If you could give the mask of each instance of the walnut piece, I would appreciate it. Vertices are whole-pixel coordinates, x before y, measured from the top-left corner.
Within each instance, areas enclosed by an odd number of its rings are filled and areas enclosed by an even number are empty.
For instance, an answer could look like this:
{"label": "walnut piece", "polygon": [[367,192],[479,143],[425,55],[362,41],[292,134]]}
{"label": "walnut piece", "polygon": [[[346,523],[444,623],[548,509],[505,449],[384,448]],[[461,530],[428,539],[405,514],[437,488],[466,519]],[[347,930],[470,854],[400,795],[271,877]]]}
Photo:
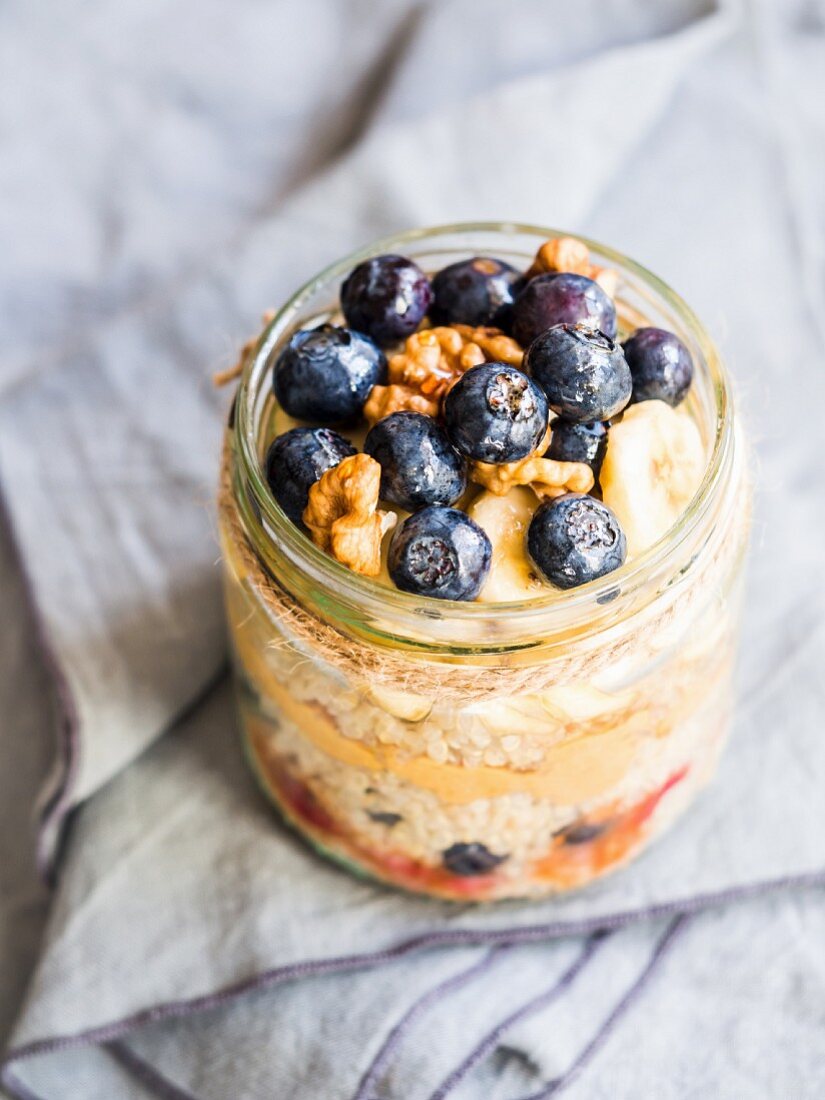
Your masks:
{"label": "walnut piece", "polygon": [[598,267],[590,262],[589,250],[583,242],[571,237],[552,238],[541,245],[527,274],[527,278],[550,272],[569,272],[583,275],[596,281],[610,297],[615,296],[618,284],[618,273],[615,269]]}
{"label": "walnut piece", "polygon": [[424,412],[432,416],[438,415],[442,398],[460,376],[467,370],[486,361],[499,361],[518,366],[522,363],[523,351],[515,341],[496,328],[470,326],[457,324],[453,326],[441,326],[416,332],[406,339],[403,350],[390,357],[388,366],[389,386],[373,388],[364,409],[365,418],[372,424],[393,412],[404,410]]}
{"label": "walnut piece", "polygon": [[378,576],[381,565],[381,544],[383,535],[395,525],[397,518],[394,513],[377,510],[382,467],[371,456],[360,453],[344,459],[336,466],[325,472],[319,480],[311,486],[307,505],[303,513],[303,519],[315,544],[355,571],[367,576]]}
{"label": "walnut piece", "polygon": [[487,326],[475,327],[456,323],[453,328],[468,342],[464,349],[474,346],[479,348],[484,353],[484,361],[495,362],[503,362],[516,367],[521,367],[524,353],[520,345],[512,338],[506,335],[497,328]]}
{"label": "walnut piece", "polygon": [[496,495],[505,495],[511,487],[529,485],[541,499],[560,496],[568,492],[588,492],[594,485],[594,475],[588,464],[577,462],[564,462],[541,457],[549,445],[552,429],[548,429],[545,438],[534,453],[519,461],[501,464],[492,464],[474,461],[470,465],[470,479]]}
{"label": "walnut piece", "polygon": [[440,410],[440,399],[427,397],[407,385],[392,384],[388,386],[373,386],[363,409],[364,417],[371,426],[388,415],[400,411],[413,411],[436,417]]}

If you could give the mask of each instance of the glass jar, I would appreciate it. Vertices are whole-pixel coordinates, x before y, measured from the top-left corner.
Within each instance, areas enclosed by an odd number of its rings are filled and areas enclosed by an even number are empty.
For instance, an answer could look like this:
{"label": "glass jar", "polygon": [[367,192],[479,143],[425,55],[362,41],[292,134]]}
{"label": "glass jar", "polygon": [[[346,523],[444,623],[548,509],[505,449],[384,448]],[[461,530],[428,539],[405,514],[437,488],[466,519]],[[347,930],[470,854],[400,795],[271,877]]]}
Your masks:
{"label": "glass jar", "polygon": [[415,231],[380,242],[331,266],[301,289],[275,316],[247,357],[226,439],[220,509],[227,613],[245,747],[260,783],[287,821],[324,853],[358,871],[412,891],[461,900],[539,896],[580,887],[627,862],[670,825],[713,774],[730,724],[735,643],[749,521],[749,496],[742,439],[735,421],[728,378],[714,345],[689,307],[653,274],[604,246],[588,241],[593,261],[620,271],[617,301],[621,333],[647,323],[676,331],[692,352],[697,374],[687,403],[705,441],[709,464],[701,487],[680,520],[657,544],[606,577],[569,592],[553,591],[519,603],[458,603],[420,599],[354,573],[318,549],[283,513],[268,490],[261,466],[274,421],[271,363],[293,330],[335,317],[340,282],[355,264],[370,255],[392,251],[412,257],[428,272],[472,255],[488,254],[527,268],[539,244],[560,231],[520,225],[474,224]]}

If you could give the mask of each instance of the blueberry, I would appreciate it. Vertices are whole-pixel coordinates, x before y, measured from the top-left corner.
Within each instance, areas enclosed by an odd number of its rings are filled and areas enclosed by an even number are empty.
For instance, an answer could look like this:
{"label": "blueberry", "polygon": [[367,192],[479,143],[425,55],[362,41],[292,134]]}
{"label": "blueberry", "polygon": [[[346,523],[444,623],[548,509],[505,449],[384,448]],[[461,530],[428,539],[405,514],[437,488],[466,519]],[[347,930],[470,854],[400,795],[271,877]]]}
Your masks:
{"label": "blueberry", "polygon": [[615,338],[617,331],[616,311],[612,300],[598,284],[584,276],[570,273],[551,273],[533,277],[518,296],[513,309],[513,335],[525,348],[541,333],[555,325],[585,323],[604,332],[609,338]]}
{"label": "blueberry", "polygon": [[600,331],[581,324],[569,325],[554,326],[536,338],[526,352],[524,366],[544,391],[551,409],[566,419],[580,422],[605,421],[618,414],[630,401],[632,382],[630,372],[622,348]]}
{"label": "blueberry", "polygon": [[449,600],[474,600],[479,593],[489,572],[492,554],[491,542],[485,532],[462,511],[441,506],[429,506],[407,518],[394,534],[389,549],[388,567],[391,578],[399,589],[420,595]]}
{"label": "blueberry", "polygon": [[692,382],[693,372],[693,363],[690,353],[684,343],[674,333],[654,327],[639,328],[624,344],[624,352],[632,377],[632,401],[661,400],[674,407],[684,399]]}
{"label": "blueberry", "polygon": [[522,371],[503,363],[485,363],[467,370],[448,393],[444,403],[444,415],[448,434],[454,447],[467,457],[484,462],[500,464],[518,460],[534,452],[546,433],[549,413],[546,397],[540,387]]}
{"label": "blueberry", "polygon": [[428,278],[415,263],[399,255],[389,254],[370,258],[354,268],[341,287],[341,304],[344,315],[350,327],[367,334],[382,346],[389,346],[415,332],[426,313],[432,300],[432,292]]}
{"label": "blueberry", "polygon": [[301,419],[332,423],[352,420],[359,414],[373,385],[385,383],[387,368],[386,357],[372,340],[358,332],[326,324],[294,333],[273,366],[273,388],[280,405],[289,415]]}
{"label": "blueberry", "polygon": [[487,257],[475,257],[448,266],[436,274],[432,281],[433,300],[430,312],[431,321],[439,325],[460,323],[476,326],[509,327],[515,297],[523,282],[523,274],[501,260]]}
{"label": "blueberry", "polygon": [[567,826],[554,835],[559,836],[566,845],[577,845],[591,842],[604,834],[608,830],[609,822],[593,822],[579,821]]}
{"label": "blueberry", "polygon": [[607,574],[622,565],[626,556],[626,538],[616,517],[610,509],[600,501],[583,494],[570,494],[542,503],[534,514],[527,533],[527,548],[529,556],[538,571],[554,586],[564,589],[572,588]]}
{"label": "blueberry", "polygon": [[277,437],[269,447],[265,462],[266,478],[275,499],[293,522],[302,526],[302,513],[307,504],[310,487],[318,480],[325,471],[337,465],[342,459],[356,453],[354,447],[345,439],[328,428],[295,428]]}
{"label": "blueberry", "polygon": [[444,429],[431,417],[416,412],[402,411],[391,414],[378,422],[369,432],[364,443],[364,450],[381,464],[381,497],[409,511],[414,511],[426,505],[451,505],[461,497],[467,486],[466,461],[454,450]]}
{"label": "blueberry", "polygon": [[600,421],[584,422],[571,421],[560,417],[553,421],[551,441],[545,456],[558,461],[587,463],[597,479],[605,455],[607,440],[607,426]]}
{"label": "blueberry", "polygon": [[403,820],[402,815],[393,812],[379,811],[367,811],[369,818],[375,822],[391,828]]}
{"label": "blueberry", "polygon": [[494,854],[483,844],[479,842],[459,842],[453,844],[442,853],[442,858],[445,868],[453,874],[465,877],[487,874],[505,861],[509,857]]}

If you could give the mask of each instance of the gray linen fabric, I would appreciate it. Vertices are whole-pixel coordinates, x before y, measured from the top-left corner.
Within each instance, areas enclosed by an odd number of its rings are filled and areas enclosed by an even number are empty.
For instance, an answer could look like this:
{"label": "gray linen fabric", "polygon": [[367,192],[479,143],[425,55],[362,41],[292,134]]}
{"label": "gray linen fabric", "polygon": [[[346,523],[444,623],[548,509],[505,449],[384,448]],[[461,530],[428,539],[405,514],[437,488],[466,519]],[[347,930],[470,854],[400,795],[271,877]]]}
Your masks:
{"label": "gray linen fabric", "polygon": [[[823,463],[814,420],[825,396],[822,364],[825,233],[822,204],[823,13],[813,5],[597,3],[483,2],[207,4],[172,5],[104,4],[66,8],[10,4],[0,16],[13,93],[0,101],[16,155],[0,165],[12,259],[0,264],[3,331],[10,335],[0,378],[0,482],[40,617],[73,709],[44,822],[42,856],[49,861],[67,808],[77,806],[39,962],[9,1042],[3,1085],[19,1097],[281,1097],[366,1100],[538,1096],[821,1096],[823,1088],[825,822],[822,670],[825,618],[821,588]],[[212,497],[225,397],[210,390],[208,370],[225,365],[258,313],[343,250],[403,225],[490,216],[570,226],[616,244],[677,285],[717,336],[737,378],[760,477],[735,737],[719,779],[676,831],[623,874],[562,902],[473,908],[411,899],[348,876],[318,859],[277,825],[243,769],[225,677]],[[15,760],[18,721],[2,751]],[[53,157],[60,173],[38,171]]]}

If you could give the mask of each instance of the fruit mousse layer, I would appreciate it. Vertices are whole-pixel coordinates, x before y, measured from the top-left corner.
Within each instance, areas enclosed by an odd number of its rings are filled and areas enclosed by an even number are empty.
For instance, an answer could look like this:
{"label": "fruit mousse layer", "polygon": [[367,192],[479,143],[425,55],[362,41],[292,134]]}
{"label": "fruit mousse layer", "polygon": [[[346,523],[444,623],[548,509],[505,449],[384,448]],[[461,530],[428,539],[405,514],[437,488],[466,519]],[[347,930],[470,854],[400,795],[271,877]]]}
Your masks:
{"label": "fruit mousse layer", "polygon": [[[311,541],[352,570],[421,599],[501,603],[557,595],[606,576],[665,536],[693,499],[707,466],[707,447],[689,407],[693,365],[687,346],[674,333],[648,326],[628,328],[614,304],[618,275],[594,266],[582,242],[564,237],[544,243],[527,272],[492,257],[472,257],[428,276],[411,260],[391,254],[359,263],[341,286],[339,320],[294,332],[272,362],[273,401],[260,445],[273,499]],[[350,683],[328,664],[297,653],[288,630],[256,598],[240,555],[224,531],[228,607],[247,745],[261,782],[288,819],[325,851],[394,884],[448,898],[529,896],[577,887],[626,861],[673,818],[711,774],[727,725],[734,621],[729,560],[695,601],[689,620],[648,625],[608,666],[545,690],[460,705],[440,703],[437,692],[398,690],[390,683]]]}

